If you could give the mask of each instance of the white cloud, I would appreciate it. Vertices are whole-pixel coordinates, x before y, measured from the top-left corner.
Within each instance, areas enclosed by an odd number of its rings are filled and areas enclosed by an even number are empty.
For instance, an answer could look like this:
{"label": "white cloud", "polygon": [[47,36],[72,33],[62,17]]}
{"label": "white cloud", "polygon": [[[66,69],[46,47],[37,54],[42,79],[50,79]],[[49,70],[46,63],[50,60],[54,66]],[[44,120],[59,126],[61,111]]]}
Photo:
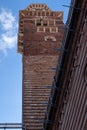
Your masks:
{"label": "white cloud", "polygon": [[3,9],[1,9],[0,14],[0,52],[1,50],[5,52],[8,50],[6,49],[10,49],[14,48],[17,42],[17,25],[18,27],[16,19],[13,15],[11,11]]}

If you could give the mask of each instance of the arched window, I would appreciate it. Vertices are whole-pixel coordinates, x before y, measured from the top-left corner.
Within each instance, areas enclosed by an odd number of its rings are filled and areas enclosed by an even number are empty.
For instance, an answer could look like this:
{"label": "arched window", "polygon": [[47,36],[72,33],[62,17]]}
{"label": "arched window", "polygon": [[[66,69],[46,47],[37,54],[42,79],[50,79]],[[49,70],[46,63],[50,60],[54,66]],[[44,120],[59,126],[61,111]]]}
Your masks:
{"label": "arched window", "polygon": [[44,39],[46,41],[54,41],[55,43],[56,39],[54,36],[45,36]]}

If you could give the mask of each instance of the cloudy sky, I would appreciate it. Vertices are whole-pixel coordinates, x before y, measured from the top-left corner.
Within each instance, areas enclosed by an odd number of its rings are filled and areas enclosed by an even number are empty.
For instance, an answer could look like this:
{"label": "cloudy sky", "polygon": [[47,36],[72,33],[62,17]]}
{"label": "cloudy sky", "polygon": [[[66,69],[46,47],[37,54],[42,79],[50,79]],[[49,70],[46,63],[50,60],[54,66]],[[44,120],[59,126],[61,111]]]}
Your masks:
{"label": "cloudy sky", "polygon": [[5,123],[9,122],[10,123],[21,122],[22,118],[21,116],[22,114],[22,74],[22,57],[21,55],[17,53],[17,40],[18,22],[18,11],[27,7],[29,4],[34,3],[45,3],[53,10],[57,10],[64,11],[64,24],[66,21],[68,12],[68,8],[63,7],[62,5],[68,5],[70,4],[70,0],[0,0],[0,123]]}

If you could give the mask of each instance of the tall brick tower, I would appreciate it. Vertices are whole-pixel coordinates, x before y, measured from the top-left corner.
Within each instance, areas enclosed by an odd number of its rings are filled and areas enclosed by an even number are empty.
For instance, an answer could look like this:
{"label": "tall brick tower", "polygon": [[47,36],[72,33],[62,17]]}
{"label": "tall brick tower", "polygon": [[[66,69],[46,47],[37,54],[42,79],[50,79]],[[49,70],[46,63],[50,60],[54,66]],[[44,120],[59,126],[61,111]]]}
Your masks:
{"label": "tall brick tower", "polygon": [[63,34],[63,31],[59,29],[64,26],[63,21],[63,12],[56,12],[52,11],[44,4],[30,4],[25,10],[21,10],[19,13],[19,24],[18,43],[18,52],[22,54],[23,60],[22,59],[23,65],[23,83],[22,87],[23,89],[22,116],[22,120],[25,125],[27,130],[42,130],[43,125],[42,121],[44,120],[47,106],[51,88],[53,78],[55,71],[54,69],[56,66],[57,61],[59,52],[55,50],[60,47]]}

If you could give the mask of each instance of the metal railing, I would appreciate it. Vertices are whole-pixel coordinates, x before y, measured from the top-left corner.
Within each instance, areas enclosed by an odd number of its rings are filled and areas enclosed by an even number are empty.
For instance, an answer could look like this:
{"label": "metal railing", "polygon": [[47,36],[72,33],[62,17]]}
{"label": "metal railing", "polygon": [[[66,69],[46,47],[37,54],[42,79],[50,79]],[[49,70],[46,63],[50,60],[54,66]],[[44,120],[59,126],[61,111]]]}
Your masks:
{"label": "metal railing", "polygon": [[0,129],[5,129],[3,130],[10,129],[19,129],[26,130],[25,125],[21,123],[0,123]]}

